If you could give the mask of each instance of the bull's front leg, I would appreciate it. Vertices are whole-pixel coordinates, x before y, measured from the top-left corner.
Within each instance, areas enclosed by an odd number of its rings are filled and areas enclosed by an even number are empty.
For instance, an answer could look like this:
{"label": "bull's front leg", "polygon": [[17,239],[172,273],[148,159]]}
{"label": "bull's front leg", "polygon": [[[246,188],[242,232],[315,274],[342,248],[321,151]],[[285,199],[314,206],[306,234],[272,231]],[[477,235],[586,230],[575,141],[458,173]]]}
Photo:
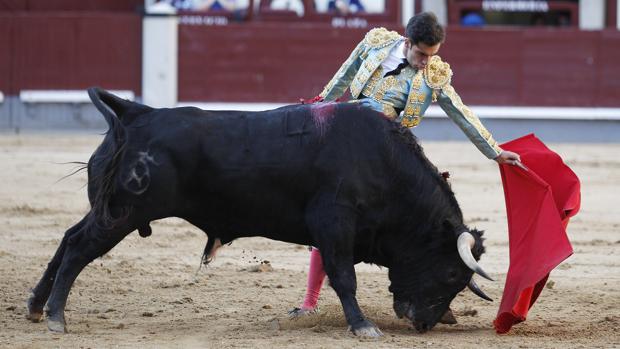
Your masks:
{"label": "bull's front leg", "polygon": [[309,229],[317,244],[322,256],[324,268],[332,287],[341,301],[346,319],[351,331],[358,336],[377,337],[382,335],[381,331],[371,322],[366,319],[359,306],[356,297],[356,278],[354,266],[354,254],[353,250],[357,215],[353,209],[342,204],[338,204],[334,197],[328,193],[318,196],[309,207],[306,218]]}
{"label": "bull's front leg", "polygon": [[339,248],[337,252],[329,248],[325,247],[321,250],[325,271],[329,278],[332,287],[341,301],[346,319],[350,329],[355,335],[369,337],[377,337],[382,336],[382,332],[370,321],[365,317],[360,308],[356,298],[356,276],[354,267],[352,254],[341,255]]}
{"label": "bull's front leg", "polygon": [[47,304],[47,322],[49,330],[55,332],[67,332],[66,323],[64,314],[68,295],[75,280],[84,267],[96,258],[101,256],[106,253],[116,245],[128,234],[136,227],[125,224],[117,227],[108,229],[101,228],[101,225],[96,223],[93,219],[85,223],[83,227],[71,236],[66,244],[64,255],[61,262],[56,275]]}
{"label": "bull's front leg", "polygon": [[28,308],[28,315],[25,317],[34,322],[39,322],[42,318],[44,307],[47,301],[53,285],[56,274],[64,255],[68,239],[82,228],[86,219],[85,217],[77,224],[67,230],[54,256],[48,265],[42,277],[36,286],[32,289],[32,294],[28,300],[27,304]]}

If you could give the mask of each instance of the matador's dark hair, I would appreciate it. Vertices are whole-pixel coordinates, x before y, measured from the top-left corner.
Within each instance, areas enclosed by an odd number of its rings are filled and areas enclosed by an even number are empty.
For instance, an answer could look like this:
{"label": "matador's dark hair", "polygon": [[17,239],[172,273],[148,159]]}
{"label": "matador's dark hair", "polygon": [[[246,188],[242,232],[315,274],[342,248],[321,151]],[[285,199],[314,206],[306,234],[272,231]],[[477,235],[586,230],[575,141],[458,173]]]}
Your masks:
{"label": "matador's dark hair", "polygon": [[429,46],[433,46],[444,41],[445,37],[445,33],[444,29],[438,21],[436,15],[431,12],[422,12],[412,17],[407,24],[405,32],[406,36],[416,45],[421,42]]}

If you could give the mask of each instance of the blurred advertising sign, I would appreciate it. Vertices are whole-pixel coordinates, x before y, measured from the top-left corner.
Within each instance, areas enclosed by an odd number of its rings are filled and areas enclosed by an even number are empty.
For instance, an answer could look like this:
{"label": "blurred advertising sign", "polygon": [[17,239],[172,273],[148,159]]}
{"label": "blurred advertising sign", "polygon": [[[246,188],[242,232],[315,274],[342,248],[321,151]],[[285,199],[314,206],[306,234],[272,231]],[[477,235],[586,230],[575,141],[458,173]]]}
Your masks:
{"label": "blurred advertising sign", "polygon": [[482,0],[482,7],[484,11],[509,12],[548,12],[549,8],[548,1],[530,0]]}

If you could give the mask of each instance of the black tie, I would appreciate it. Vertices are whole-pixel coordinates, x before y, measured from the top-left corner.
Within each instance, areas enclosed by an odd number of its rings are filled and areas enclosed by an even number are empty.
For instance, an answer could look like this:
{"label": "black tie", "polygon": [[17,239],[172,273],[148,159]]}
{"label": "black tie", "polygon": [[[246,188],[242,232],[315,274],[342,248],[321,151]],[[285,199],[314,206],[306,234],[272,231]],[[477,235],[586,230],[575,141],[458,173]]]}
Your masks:
{"label": "black tie", "polygon": [[386,77],[393,75],[397,75],[400,74],[401,70],[408,66],[409,64],[409,62],[405,59],[403,59],[402,63],[401,63],[393,70],[388,72],[383,76]]}

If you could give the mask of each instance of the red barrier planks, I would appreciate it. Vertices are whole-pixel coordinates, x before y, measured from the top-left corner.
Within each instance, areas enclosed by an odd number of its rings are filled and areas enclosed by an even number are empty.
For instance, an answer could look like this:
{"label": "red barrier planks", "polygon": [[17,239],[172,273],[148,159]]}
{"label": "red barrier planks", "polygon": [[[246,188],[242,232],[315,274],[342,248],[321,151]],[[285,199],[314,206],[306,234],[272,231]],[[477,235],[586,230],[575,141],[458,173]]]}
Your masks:
{"label": "red barrier planks", "polygon": [[[65,13],[52,16],[41,14],[20,14],[11,16],[12,44],[10,67],[12,74],[7,91],[11,94],[17,94],[24,89],[83,89],[90,86],[97,85],[112,89],[128,89],[140,94],[141,74],[141,17],[131,14],[98,14],[80,15],[72,13]],[[2,69],[6,69],[5,60],[0,60]],[[0,16],[0,23],[4,23],[7,16]]]}

